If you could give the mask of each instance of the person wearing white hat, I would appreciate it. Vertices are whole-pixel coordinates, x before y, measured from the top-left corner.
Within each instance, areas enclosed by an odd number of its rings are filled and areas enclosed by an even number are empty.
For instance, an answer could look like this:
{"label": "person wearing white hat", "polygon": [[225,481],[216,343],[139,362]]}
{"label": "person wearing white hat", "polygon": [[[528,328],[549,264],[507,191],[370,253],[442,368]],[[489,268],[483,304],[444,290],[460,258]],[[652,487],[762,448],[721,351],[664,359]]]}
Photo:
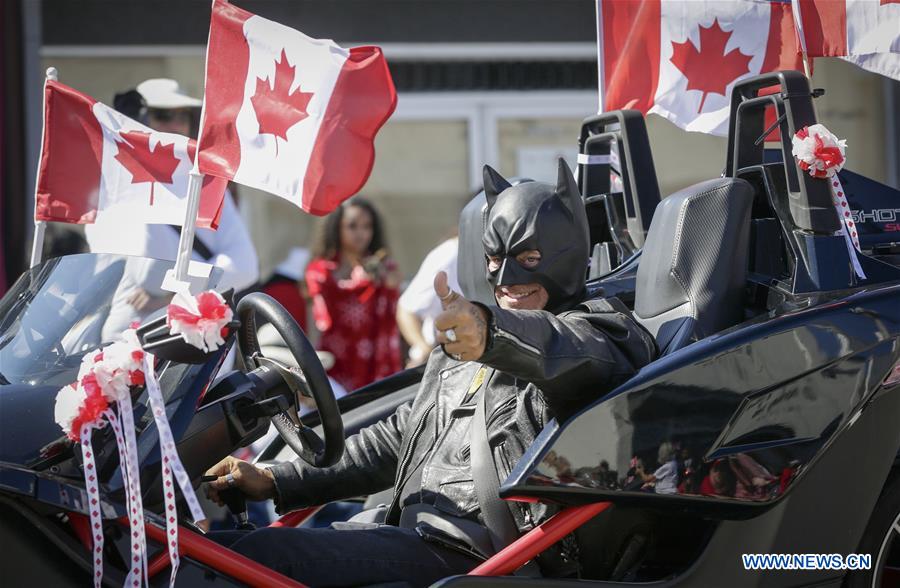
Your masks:
{"label": "person wearing white hat", "polygon": [[[238,293],[255,285],[259,277],[257,253],[230,192],[226,190],[218,230],[196,229],[193,258],[223,269],[223,274],[216,288],[221,291],[233,289]],[[107,220],[85,225],[85,233],[91,252],[122,254],[171,261],[176,259],[181,227],[155,224],[142,225],[144,230],[139,230],[131,221],[125,226],[120,219]],[[171,79],[148,79],[136,87],[146,107],[125,114],[142,117],[145,123],[156,131],[190,135],[194,111],[198,111],[202,101],[186,94],[177,82]],[[141,320],[154,310],[167,302],[170,294],[159,289],[160,284],[147,282],[137,285],[129,295],[128,304],[133,308],[123,320]]]}
{"label": "person wearing white hat", "polygon": [[156,78],[146,80],[138,85],[136,89],[143,98],[146,104],[146,118],[148,126],[160,132],[169,132],[189,136],[195,127],[195,120],[199,114],[199,110],[202,104],[201,100],[190,96],[182,89],[176,80],[163,78]]}

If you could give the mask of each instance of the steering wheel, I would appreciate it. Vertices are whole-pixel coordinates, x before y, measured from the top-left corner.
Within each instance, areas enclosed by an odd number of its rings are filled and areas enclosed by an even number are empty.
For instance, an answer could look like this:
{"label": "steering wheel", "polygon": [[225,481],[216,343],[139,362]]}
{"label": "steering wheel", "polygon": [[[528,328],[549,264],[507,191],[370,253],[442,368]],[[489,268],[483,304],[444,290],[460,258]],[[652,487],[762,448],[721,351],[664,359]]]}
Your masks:
{"label": "steering wheel", "polygon": [[[238,333],[239,346],[246,366],[250,368],[264,367],[278,371],[295,396],[293,407],[272,416],[272,423],[285,442],[301,458],[315,467],[329,467],[340,459],[344,450],[344,437],[343,424],[333,391],[320,360],[308,339],[288,311],[270,296],[257,292],[244,296],[237,305],[237,313],[241,324]],[[255,314],[259,314],[269,321],[284,340],[299,367],[290,366],[263,356],[259,345]],[[300,396],[312,396],[319,413],[324,434],[324,440],[312,429],[302,424],[295,409],[300,403]]]}

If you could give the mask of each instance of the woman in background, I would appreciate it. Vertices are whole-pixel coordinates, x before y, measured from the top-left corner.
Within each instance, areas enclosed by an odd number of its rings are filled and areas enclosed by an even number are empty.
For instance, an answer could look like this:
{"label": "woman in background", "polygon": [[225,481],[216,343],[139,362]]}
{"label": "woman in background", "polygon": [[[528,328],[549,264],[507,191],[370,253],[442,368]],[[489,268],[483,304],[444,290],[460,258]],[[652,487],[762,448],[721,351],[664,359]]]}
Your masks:
{"label": "woman in background", "polygon": [[335,362],[328,374],[350,391],[401,370],[400,348],[395,316],[401,278],[395,262],[388,255],[380,218],[372,204],[361,198],[353,198],[324,219],[313,250],[313,259],[307,267],[305,276],[308,292],[313,304],[313,320],[321,334],[317,348],[334,354]]}

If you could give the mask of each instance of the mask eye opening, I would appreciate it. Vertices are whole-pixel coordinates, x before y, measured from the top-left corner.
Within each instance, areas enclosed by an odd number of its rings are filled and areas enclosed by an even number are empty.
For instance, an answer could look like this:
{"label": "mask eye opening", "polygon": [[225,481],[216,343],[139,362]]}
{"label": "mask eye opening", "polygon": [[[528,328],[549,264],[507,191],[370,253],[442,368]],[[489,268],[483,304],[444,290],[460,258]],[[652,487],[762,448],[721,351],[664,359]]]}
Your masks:
{"label": "mask eye opening", "polygon": [[490,274],[495,274],[499,271],[503,264],[503,256],[499,254],[485,254],[485,261],[487,269]]}
{"label": "mask eye opening", "polygon": [[526,250],[520,251],[514,258],[519,266],[528,271],[533,271],[541,265],[542,261],[542,256],[539,250],[535,249]]}

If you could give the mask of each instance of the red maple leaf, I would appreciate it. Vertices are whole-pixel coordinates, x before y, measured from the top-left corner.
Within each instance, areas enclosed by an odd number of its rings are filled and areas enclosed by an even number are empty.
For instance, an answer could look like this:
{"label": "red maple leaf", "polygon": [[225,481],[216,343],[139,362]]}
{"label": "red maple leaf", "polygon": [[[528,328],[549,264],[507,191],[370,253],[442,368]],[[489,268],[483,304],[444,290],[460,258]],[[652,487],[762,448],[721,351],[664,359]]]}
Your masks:
{"label": "red maple leaf", "polygon": [[281,53],[280,60],[275,62],[275,70],[274,79],[271,84],[268,78],[257,78],[257,84],[255,93],[251,98],[251,102],[256,113],[260,134],[273,134],[276,138],[276,156],[277,154],[277,137],[287,141],[286,131],[308,116],[306,109],[314,93],[302,92],[299,87],[291,94],[290,89],[295,77],[295,67],[288,63],[284,48]]}
{"label": "red maple leaf", "polygon": [[120,131],[119,134],[125,141],[117,142],[118,152],[115,157],[132,175],[131,184],[151,182],[150,205],[153,205],[153,190],[155,182],[172,184],[172,176],[180,161],[174,154],[174,143],[164,145],[159,141],[152,152],[149,146],[150,133],[142,131]]}
{"label": "red maple leaf", "polygon": [[700,48],[695,47],[689,38],[683,43],[673,43],[673,54],[670,61],[684,74],[688,81],[687,90],[699,90],[703,93],[698,113],[702,111],[707,93],[725,94],[727,85],[742,75],[750,71],[748,64],[753,57],[742,53],[736,48],[725,54],[725,48],[732,33],[724,31],[715,19],[710,27],[700,27]]}

